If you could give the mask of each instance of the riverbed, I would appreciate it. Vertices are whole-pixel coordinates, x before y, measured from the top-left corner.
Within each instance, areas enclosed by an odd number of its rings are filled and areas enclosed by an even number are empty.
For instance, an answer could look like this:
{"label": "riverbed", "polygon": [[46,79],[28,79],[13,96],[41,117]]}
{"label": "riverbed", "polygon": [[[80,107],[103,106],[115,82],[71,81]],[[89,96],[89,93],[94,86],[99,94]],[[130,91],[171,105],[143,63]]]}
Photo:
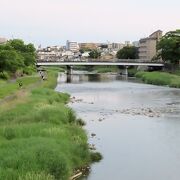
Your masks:
{"label": "riverbed", "polygon": [[134,78],[129,79],[118,75],[92,74],[87,74],[80,72],[74,72],[75,74],[67,78],[66,74],[60,74],[58,80],[57,91],[70,93],[72,98],[69,105],[74,109],[79,117],[83,119],[86,123],[85,129],[87,130],[90,145],[104,156],[102,161],[91,166],[91,173],[82,179],[95,180],[180,180],[180,94],[180,90],[172,88],[144,84],[139,82]]}

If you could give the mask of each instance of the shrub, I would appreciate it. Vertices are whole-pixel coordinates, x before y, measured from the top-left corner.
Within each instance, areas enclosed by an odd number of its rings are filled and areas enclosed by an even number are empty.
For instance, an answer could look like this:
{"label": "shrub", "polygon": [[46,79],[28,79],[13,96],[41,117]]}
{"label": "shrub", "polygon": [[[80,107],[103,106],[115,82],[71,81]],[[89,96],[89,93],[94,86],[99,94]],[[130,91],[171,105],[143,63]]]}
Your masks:
{"label": "shrub", "polygon": [[102,160],[103,157],[102,156],[99,152],[92,152],[91,155],[91,161],[94,162],[100,162],[98,161]]}
{"label": "shrub", "polygon": [[27,67],[23,68],[23,73],[28,75],[32,75],[33,73],[34,71],[35,73],[35,68],[34,68],[31,66],[25,66]]}
{"label": "shrub", "polygon": [[4,79],[5,80],[9,79],[9,74],[6,72],[0,72],[0,79]]}
{"label": "shrub", "polygon": [[85,126],[86,125],[85,121],[81,120],[83,119],[78,118],[76,121],[76,124],[81,126]]}

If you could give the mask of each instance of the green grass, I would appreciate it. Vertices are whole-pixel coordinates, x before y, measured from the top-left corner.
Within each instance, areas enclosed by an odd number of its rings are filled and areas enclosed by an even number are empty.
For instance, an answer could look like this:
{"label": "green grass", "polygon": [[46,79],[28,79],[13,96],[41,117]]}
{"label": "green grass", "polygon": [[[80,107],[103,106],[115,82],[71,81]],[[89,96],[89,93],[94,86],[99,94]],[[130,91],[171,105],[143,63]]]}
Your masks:
{"label": "green grass", "polygon": [[25,88],[30,85],[40,81],[40,78],[36,76],[25,76],[27,77],[22,77],[17,79],[13,82],[0,80],[0,99],[1,99],[14,93],[19,90],[20,90],[19,83],[20,82],[22,82],[23,85],[22,88]]}
{"label": "green grass", "polygon": [[98,73],[104,73],[113,72],[117,72],[115,73],[119,72],[119,70],[117,66],[94,66],[93,70],[97,72]]}
{"label": "green grass", "polygon": [[[0,109],[0,180],[52,180],[59,179],[64,180],[69,179],[75,169],[86,166],[87,165],[94,161],[99,161],[102,157],[97,153],[90,152],[87,141],[87,136],[81,125],[82,125],[76,117],[75,112],[66,105],[69,100],[69,95],[67,94],[55,92],[53,89],[56,85],[57,71],[52,70],[48,70],[48,76],[47,80],[42,82],[38,87],[31,89],[25,89],[29,91],[29,95],[24,97],[25,99],[22,103],[18,103],[10,108],[4,109]],[[24,79],[24,84],[27,85],[35,81],[27,78]],[[6,82],[0,82],[1,86]]]}
{"label": "green grass", "polygon": [[132,77],[133,76],[134,77],[137,72],[137,69],[135,68],[129,68],[128,71],[128,75]]}
{"label": "green grass", "polygon": [[170,87],[180,88],[180,76],[168,73],[162,72],[138,72],[137,74],[136,72],[136,77],[141,79],[144,82],[149,84],[160,85],[168,85]]}

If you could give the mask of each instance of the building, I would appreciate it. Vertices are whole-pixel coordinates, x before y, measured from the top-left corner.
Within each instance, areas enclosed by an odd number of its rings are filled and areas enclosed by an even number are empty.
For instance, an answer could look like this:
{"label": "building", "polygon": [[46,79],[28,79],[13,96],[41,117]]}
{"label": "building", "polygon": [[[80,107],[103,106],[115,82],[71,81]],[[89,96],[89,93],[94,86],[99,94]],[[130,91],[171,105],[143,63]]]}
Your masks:
{"label": "building", "polygon": [[79,50],[79,46],[77,42],[74,42],[67,40],[66,45],[66,50],[68,50],[74,52],[80,51]]}
{"label": "building", "polygon": [[158,41],[161,39],[162,35],[162,31],[161,30],[157,30],[159,31],[156,31],[149,36],[150,37],[140,39],[139,44],[139,58],[142,59],[147,60],[151,60],[157,53],[156,46]]}
{"label": "building", "polygon": [[97,49],[97,44],[95,43],[79,43],[79,48],[82,49]]}
{"label": "building", "polygon": [[130,41],[125,41],[125,46],[131,46],[131,45]]}
{"label": "building", "polygon": [[0,36],[0,44],[3,44],[7,42],[7,39],[5,38],[1,38]]}
{"label": "building", "polygon": [[121,43],[112,43],[112,49],[114,50],[118,50],[122,49],[125,45]]}
{"label": "building", "polygon": [[139,41],[136,41],[132,42],[132,45],[136,47],[139,47]]}

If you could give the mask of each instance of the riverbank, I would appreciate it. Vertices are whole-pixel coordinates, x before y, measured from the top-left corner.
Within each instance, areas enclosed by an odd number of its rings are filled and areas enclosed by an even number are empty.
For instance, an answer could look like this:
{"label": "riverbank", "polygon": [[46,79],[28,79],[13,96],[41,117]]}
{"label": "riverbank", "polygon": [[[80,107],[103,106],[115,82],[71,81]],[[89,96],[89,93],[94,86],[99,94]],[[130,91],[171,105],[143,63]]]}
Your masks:
{"label": "riverbank", "polygon": [[140,79],[144,82],[148,84],[161,85],[166,85],[170,87],[180,88],[180,76],[178,75],[168,73],[164,72],[137,72],[135,76]]}
{"label": "riverbank", "polygon": [[[67,179],[83,167],[87,166],[95,160],[99,160],[99,156],[95,158],[97,154],[90,151],[87,141],[87,137],[86,133],[80,124],[73,110],[66,106],[69,100],[69,95],[64,93],[60,93],[53,91],[56,85],[58,72],[57,70],[52,69],[48,71],[48,77],[46,81],[42,81],[37,75],[34,80],[30,82],[29,80],[25,87],[26,81],[23,81],[23,89],[17,89],[17,83],[12,83],[9,87],[10,91],[5,92],[5,88],[0,89],[3,98],[14,92],[15,94],[15,98],[6,101],[0,104],[0,179],[6,179],[8,180],[13,179],[26,180],[33,179],[44,180],[60,179],[64,180]],[[1,82],[0,85],[4,84],[4,88],[6,82]],[[11,88],[12,85],[15,88]]]}

